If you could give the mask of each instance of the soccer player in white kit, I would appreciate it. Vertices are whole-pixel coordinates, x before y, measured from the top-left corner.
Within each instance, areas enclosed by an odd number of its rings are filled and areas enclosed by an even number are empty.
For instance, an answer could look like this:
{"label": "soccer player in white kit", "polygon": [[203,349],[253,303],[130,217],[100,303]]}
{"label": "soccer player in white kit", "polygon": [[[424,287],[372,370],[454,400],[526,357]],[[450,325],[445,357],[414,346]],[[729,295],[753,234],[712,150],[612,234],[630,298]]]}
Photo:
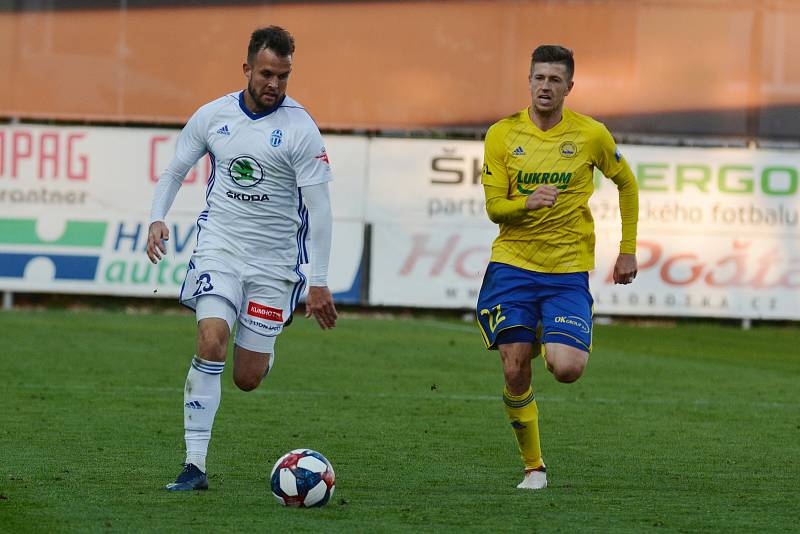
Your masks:
{"label": "soccer player in white kit", "polygon": [[190,119],[178,138],[175,156],[156,184],[146,253],[154,264],[164,256],[169,233],[164,220],[188,171],[207,152],[213,164],[206,194],[206,206],[197,219],[197,242],[180,295],[181,303],[197,311],[197,352],[191,361],[184,392],[184,423],[187,454],[183,470],[167,490],[205,490],[208,486],[205,463],[214,417],[220,402],[220,377],[226,360],[228,339],[236,324],[234,359],[234,383],[245,392],[257,388],[273,364],[275,339],[289,319],[307,284],[299,265],[311,262],[306,317],[314,316],[322,329],[334,328],[337,315],[327,281],[332,219],[328,183],[333,180],[323,140],[314,121],[301,105],[286,95],[295,40],[285,29],[273,25],[253,32],[243,70],[248,86],[241,92],[228,94],[201,107]]}

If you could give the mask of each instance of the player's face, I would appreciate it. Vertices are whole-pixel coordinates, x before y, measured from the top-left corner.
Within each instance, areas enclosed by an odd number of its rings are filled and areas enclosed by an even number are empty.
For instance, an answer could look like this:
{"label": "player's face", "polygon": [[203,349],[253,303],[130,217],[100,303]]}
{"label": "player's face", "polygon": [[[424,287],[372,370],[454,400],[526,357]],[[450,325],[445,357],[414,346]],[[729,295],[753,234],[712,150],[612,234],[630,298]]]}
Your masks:
{"label": "player's face", "polygon": [[247,91],[254,107],[251,111],[259,112],[275,106],[285,94],[292,65],[292,60],[291,56],[282,57],[277,55],[270,49],[261,49],[255,57],[252,64],[247,63],[243,65],[244,74],[248,81]]}
{"label": "player's face", "polygon": [[566,65],[559,63],[534,63],[529,79],[533,107],[536,112],[542,115],[549,115],[562,109],[564,100],[573,86],[573,82],[569,79]]}

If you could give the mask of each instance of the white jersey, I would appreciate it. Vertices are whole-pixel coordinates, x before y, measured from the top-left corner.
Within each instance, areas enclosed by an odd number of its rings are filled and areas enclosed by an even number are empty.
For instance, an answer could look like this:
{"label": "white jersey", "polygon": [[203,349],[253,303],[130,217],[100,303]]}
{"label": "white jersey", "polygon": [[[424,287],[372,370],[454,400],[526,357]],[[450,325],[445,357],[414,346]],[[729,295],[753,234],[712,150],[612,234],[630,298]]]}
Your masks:
{"label": "white jersey", "polygon": [[[324,183],[332,180],[328,158],[320,132],[313,120],[300,104],[287,95],[276,108],[264,113],[253,114],[245,106],[243,92],[226,95],[201,107],[190,119],[179,136],[174,161],[166,172],[184,178],[187,171],[207,152],[210,156],[212,167],[206,194],[207,205],[199,216],[196,255],[223,251],[271,265],[296,265],[308,262],[306,239],[308,235],[308,216],[299,188]],[[167,210],[154,216],[163,218]]]}

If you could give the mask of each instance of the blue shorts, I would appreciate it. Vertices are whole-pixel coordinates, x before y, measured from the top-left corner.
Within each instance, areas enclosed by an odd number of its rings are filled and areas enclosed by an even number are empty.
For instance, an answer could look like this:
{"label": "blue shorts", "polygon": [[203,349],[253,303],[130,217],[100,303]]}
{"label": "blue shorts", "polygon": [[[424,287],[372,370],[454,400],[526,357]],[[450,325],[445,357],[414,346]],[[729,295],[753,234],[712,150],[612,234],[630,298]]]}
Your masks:
{"label": "blue shorts", "polygon": [[[510,329],[522,328],[534,333],[538,324],[542,325],[542,343],[559,343],[575,347],[587,352],[591,352],[593,300],[589,290],[588,272],[566,273],[544,273],[532,271],[492,261],[487,268],[477,303],[477,316],[484,342],[489,349],[497,349],[497,335]],[[527,336],[512,335],[506,339],[523,341]]]}

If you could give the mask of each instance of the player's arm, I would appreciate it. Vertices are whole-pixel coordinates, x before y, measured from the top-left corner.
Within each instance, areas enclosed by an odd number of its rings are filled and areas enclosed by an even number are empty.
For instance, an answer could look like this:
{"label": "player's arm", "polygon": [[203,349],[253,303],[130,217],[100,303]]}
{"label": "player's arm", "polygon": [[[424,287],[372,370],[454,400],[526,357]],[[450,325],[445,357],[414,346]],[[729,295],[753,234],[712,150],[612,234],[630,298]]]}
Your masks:
{"label": "player's arm", "polygon": [[558,194],[558,189],[551,185],[542,185],[536,188],[532,194],[526,197],[508,199],[508,188],[484,184],[484,190],[486,201],[486,211],[491,221],[497,223],[514,223],[522,220],[528,215],[529,211],[547,207],[551,207],[555,204]]}
{"label": "player's arm", "polygon": [[615,264],[613,279],[615,283],[626,284],[631,283],[637,274],[638,268],[636,257],[636,247],[638,216],[638,187],[636,179],[629,166],[618,150],[610,134],[606,130],[601,142],[601,155],[598,165],[601,171],[614,182],[617,187],[618,191],[622,230],[622,238],[620,244],[619,254]]}
{"label": "player's arm", "polygon": [[546,207],[552,207],[556,200],[558,192],[557,187],[549,185],[537,187],[529,197],[509,198],[509,192],[511,180],[508,174],[506,162],[506,151],[503,140],[504,130],[497,125],[493,125],[487,133],[484,145],[484,163],[481,181],[484,187],[487,214],[490,220],[495,223],[515,223],[524,219],[530,211]]}
{"label": "player's arm", "polygon": [[189,170],[207,151],[205,139],[202,133],[202,118],[199,112],[194,114],[179,135],[175,154],[170,163],[160,176],[155,188],[151,209],[150,224],[148,233],[147,254],[151,262],[155,264],[166,254],[166,247],[164,242],[169,239],[169,232],[164,220]]}
{"label": "player's arm", "polygon": [[306,317],[314,316],[322,329],[334,328],[338,316],[327,281],[332,237],[332,226],[333,222],[328,182],[302,187],[301,190],[305,205],[308,210],[310,230],[310,263],[311,271],[309,279],[309,289],[306,301]]}
{"label": "player's arm", "polygon": [[309,117],[306,123],[299,127],[291,148],[291,160],[304,203],[309,213],[309,228],[311,270],[308,293],[306,299],[306,317],[314,316],[322,329],[333,328],[338,317],[330,290],[327,286],[328,267],[331,247],[332,213],[328,183],[332,178],[329,161],[322,137],[317,127]]}

